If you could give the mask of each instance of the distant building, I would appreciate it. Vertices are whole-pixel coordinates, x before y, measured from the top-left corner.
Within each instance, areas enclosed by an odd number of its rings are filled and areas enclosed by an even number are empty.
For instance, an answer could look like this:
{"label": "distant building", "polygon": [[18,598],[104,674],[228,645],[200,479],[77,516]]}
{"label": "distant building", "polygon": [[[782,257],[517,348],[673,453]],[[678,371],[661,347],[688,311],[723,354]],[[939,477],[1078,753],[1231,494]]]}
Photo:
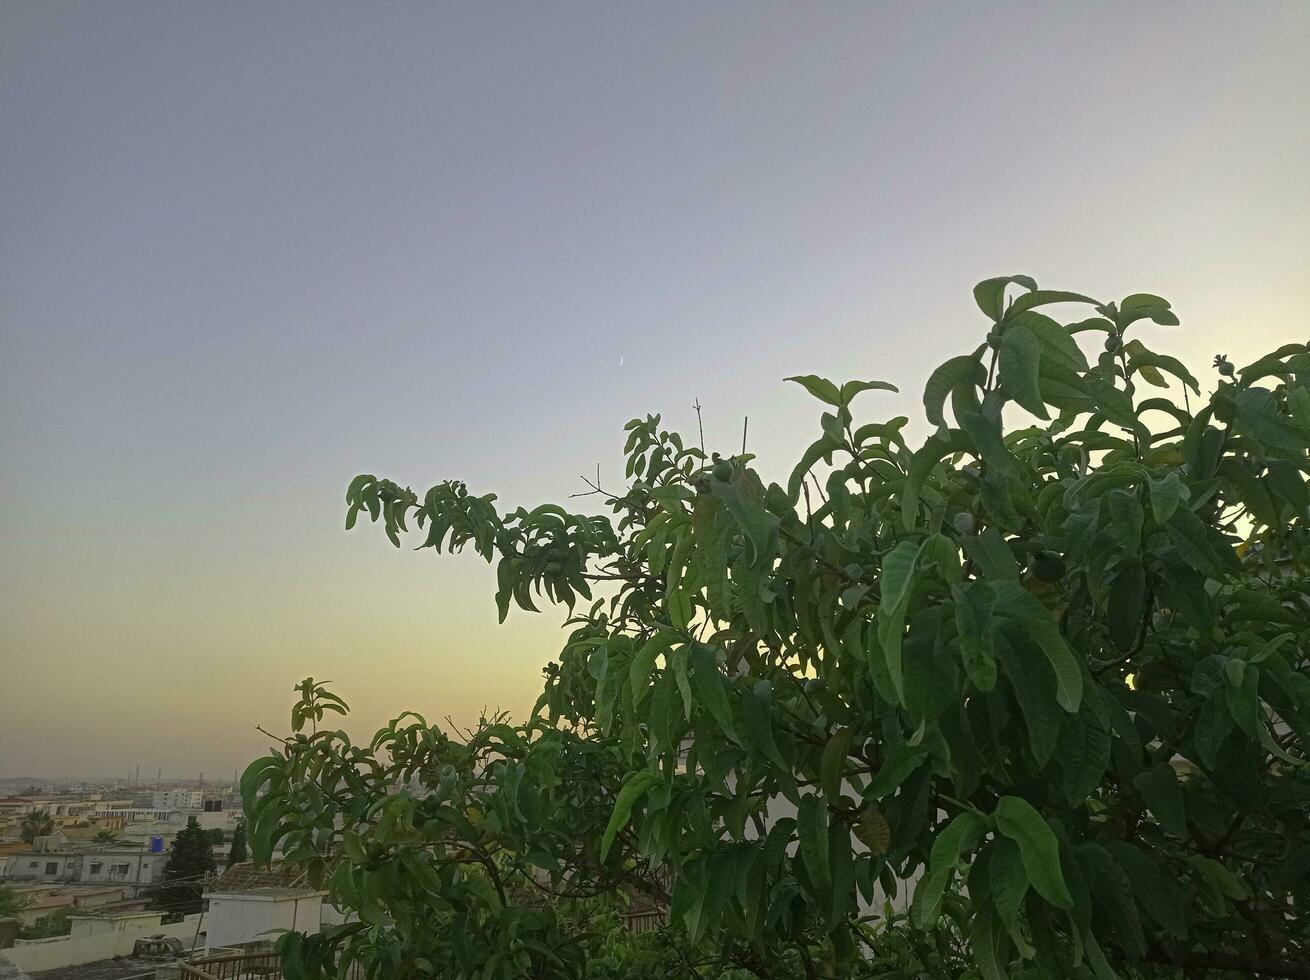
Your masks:
{"label": "distant building", "polygon": [[35,849],[8,855],[7,877],[12,880],[51,883],[106,884],[133,886],[150,885],[162,879],[167,854],[161,849],[154,851],[131,844],[107,844],[98,847]]}
{"label": "distant building", "polygon": [[161,810],[181,810],[200,809],[204,801],[205,794],[202,789],[180,788],[173,788],[164,790],[158,790],[153,793],[154,808]]}
{"label": "distant building", "polygon": [[25,904],[15,917],[28,926],[33,924],[40,918],[64,909],[81,912],[98,912],[139,911],[148,904],[148,899],[126,896],[124,887],[108,885],[21,883],[12,882],[8,884]]}

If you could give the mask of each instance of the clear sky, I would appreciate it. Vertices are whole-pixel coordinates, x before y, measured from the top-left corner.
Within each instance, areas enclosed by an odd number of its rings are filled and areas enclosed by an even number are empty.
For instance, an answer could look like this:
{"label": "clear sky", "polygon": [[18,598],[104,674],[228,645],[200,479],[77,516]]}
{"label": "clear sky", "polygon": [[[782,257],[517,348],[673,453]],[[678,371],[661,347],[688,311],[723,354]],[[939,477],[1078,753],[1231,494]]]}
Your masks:
{"label": "clear sky", "polygon": [[982,337],[969,289],[980,277],[1025,272],[1047,285],[1112,298],[1143,289],[1171,298],[1184,325],[1148,331],[1205,376],[1216,351],[1241,361],[1310,332],[1310,3],[691,3],[4,3],[0,4],[0,775],[228,772],[263,749],[255,723],[284,729],[291,684],[306,674],[334,680],[366,731],[405,707],[468,722],[483,705],[525,712],[560,641],[560,614],[516,615],[496,626],[493,572],[476,559],[394,551],[377,530],[343,532],[343,489],[356,472],[382,473],[420,488],[453,476],[512,505],[562,498],[586,471],[621,476],[622,423],[648,410],[689,431],[699,397],[711,443],[733,447],[745,413],[766,473],[784,475],[818,424],[813,402],[781,378],[794,372],[893,379],[905,394],[863,396],[871,414],[912,412],[929,369]]}

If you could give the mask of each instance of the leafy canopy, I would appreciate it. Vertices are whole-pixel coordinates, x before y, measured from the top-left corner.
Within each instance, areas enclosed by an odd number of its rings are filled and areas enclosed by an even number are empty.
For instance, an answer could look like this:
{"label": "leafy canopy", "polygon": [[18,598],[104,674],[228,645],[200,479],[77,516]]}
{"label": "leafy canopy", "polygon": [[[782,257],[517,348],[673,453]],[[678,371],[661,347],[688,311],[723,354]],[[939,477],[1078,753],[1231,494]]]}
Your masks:
{"label": "leafy canopy", "polygon": [[396,544],[416,533],[421,548],[473,551],[497,567],[499,616],[552,603],[570,610],[570,633],[528,722],[491,718],[469,733],[443,729],[407,712],[362,746],[317,724],[345,703],[311,679],[302,684],[289,738],[243,777],[252,855],[304,864],[360,922],[284,943],[288,964],[313,977],[358,959],[380,977],[607,977],[568,911],[583,895],[668,902],[670,943],[691,958],[669,970],[733,969],[757,976],[1120,976],[1208,967],[1276,976],[1305,976],[1310,828],[1305,753],[1310,730],[1309,347],[1291,343],[1239,370],[1220,356],[1209,392],[1178,359],[1145,346],[1140,327],[1179,323],[1166,300],[1146,293],[1107,304],[1014,275],[980,282],[973,294],[989,325],[985,342],[934,370],[922,398],[931,433],[917,448],[906,439],[907,417],[865,422],[853,402],[875,404],[882,382],[789,378],[822,404],[819,432],[783,486],[762,481],[749,454],[710,455],[650,416],[627,423],[625,485],[597,492],[606,516],[552,504],[508,512],[454,480],[419,493],[368,474],[348,488],[348,529],[365,513]]}

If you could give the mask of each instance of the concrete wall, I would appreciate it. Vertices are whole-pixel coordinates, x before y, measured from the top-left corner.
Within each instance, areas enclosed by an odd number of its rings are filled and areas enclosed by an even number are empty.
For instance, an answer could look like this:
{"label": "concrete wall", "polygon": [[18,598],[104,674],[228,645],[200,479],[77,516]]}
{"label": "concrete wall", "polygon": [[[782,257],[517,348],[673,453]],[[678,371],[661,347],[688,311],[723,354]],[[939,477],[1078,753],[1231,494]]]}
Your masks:
{"label": "concrete wall", "polygon": [[134,849],[117,849],[108,847],[103,849],[90,849],[73,853],[45,853],[33,852],[10,855],[7,876],[16,880],[47,882],[73,882],[93,884],[147,884],[161,879],[168,856],[167,852],[155,853]]}
{"label": "concrete wall", "polygon": [[49,882],[61,882],[71,880],[75,856],[67,854],[46,854],[33,851],[11,855],[8,870],[8,876],[15,879]]}
{"label": "concrete wall", "polygon": [[131,954],[137,939],[158,934],[178,939],[187,948],[193,944],[201,913],[196,913],[180,923],[114,932],[75,939],[67,937],[46,940],[20,941],[12,948],[0,951],[0,957],[7,958],[17,969],[30,973],[79,965]]}
{"label": "concrete wall", "polygon": [[70,929],[69,938],[74,940],[113,933],[135,932],[139,935],[141,930],[153,929],[158,930],[162,923],[163,912],[136,911],[96,915],[70,916]]}
{"label": "concrete wall", "polygon": [[256,940],[276,938],[271,933],[280,930],[297,930],[315,933],[320,927],[323,893],[306,890],[271,889],[266,891],[237,893],[210,893],[206,922],[207,943],[211,946],[238,945]]}
{"label": "concrete wall", "polygon": [[82,864],[76,880],[83,883],[148,884],[161,879],[168,856],[166,852],[154,853],[136,851],[92,850],[81,856]]}

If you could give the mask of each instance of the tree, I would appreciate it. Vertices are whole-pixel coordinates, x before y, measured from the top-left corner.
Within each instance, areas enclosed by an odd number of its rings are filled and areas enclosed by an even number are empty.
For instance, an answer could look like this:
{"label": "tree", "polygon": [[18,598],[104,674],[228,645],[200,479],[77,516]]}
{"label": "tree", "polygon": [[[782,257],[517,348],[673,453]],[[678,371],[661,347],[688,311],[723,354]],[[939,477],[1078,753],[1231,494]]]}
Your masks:
{"label": "tree", "polygon": [[231,843],[226,862],[229,867],[236,864],[248,861],[247,841],[244,823],[239,823],[233,832]]}
{"label": "tree", "polygon": [[199,826],[195,816],[188,818],[187,826],[177,834],[170,848],[170,853],[164,869],[164,880],[159,897],[159,906],[175,913],[187,914],[201,910],[203,889],[206,881],[214,872],[216,867],[208,832]]}
{"label": "tree", "polygon": [[53,938],[68,935],[71,931],[71,916],[74,911],[71,907],[61,907],[46,915],[38,917],[31,925],[26,925],[20,928],[19,938],[30,940]]}
{"label": "tree", "polygon": [[216,846],[222,845],[225,841],[225,837],[223,832],[220,828],[206,830],[206,836],[210,844]]}
{"label": "tree", "polygon": [[0,884],[0,920],[16,916],[27,904],[26,900],[22,898],[10,887]]}
{"label": "tree", "polygon": [[113,831],[106,829],[101,829],[95,834],[94,841],[98,843],[112,843],[117,838]]}
{"label": "tree", "polygon": [[[683,976],[712,965],[763,977],[953,976],[1173,976],[1206,969],[1284,977],[1310,976],[1310,778],[1310,663],[1310,345],[1293,342],[1238,370],[1220,355],[1208,393],[1181,361],[1145,346],[1143,326],[1179,324],[1167,301],[1144,293],[1106,304],[1013,275],[979,283],[973,296],[990,325],[984,343],[933,370],[922,397],[929,434],[912,447],[908,417],[857,422],[853,400],[889,383],[789,378],[823,404],[819,434],[783,484],[764,482],[750,453],[710,454],[648,417],[627,423],[625,486],[591,490],[613,517],[552,504],[507,512],[453,480],[418,494],[389,480],[362,474],[347,490],[347,529],[365,512],[397,547],[413,523],[425,549],[471,550],[497,567],[499,616],[546,602],[568,608],[570,632],[531,719],[516,726],[497,716],[464,733],[402,713],[364,746],[318,724],[347,705],[312,678],[300,684],[289,737],[245,771],[242,788],[254,859],[265,862],[279,845],[360,922],[281,944],[288,966],[312,977],[354,958],[392,977],[583,977],[597,953],[569,916],[579,896],[642,894],[670,902],[670,949],[687,950]],[[884,897],[913,894],[908,918],[884,909]],[[1047,314],[1076,304],[1095,314],[1065,324]]]}
{"label": "tree", "polygon": [[20,822],[20,833],[22,840],[28,843],[33,843],[37,837],[47,836],[53,833],[54,829],[53,819],[50,814],[44,811],[30,811],[24,814]]}

